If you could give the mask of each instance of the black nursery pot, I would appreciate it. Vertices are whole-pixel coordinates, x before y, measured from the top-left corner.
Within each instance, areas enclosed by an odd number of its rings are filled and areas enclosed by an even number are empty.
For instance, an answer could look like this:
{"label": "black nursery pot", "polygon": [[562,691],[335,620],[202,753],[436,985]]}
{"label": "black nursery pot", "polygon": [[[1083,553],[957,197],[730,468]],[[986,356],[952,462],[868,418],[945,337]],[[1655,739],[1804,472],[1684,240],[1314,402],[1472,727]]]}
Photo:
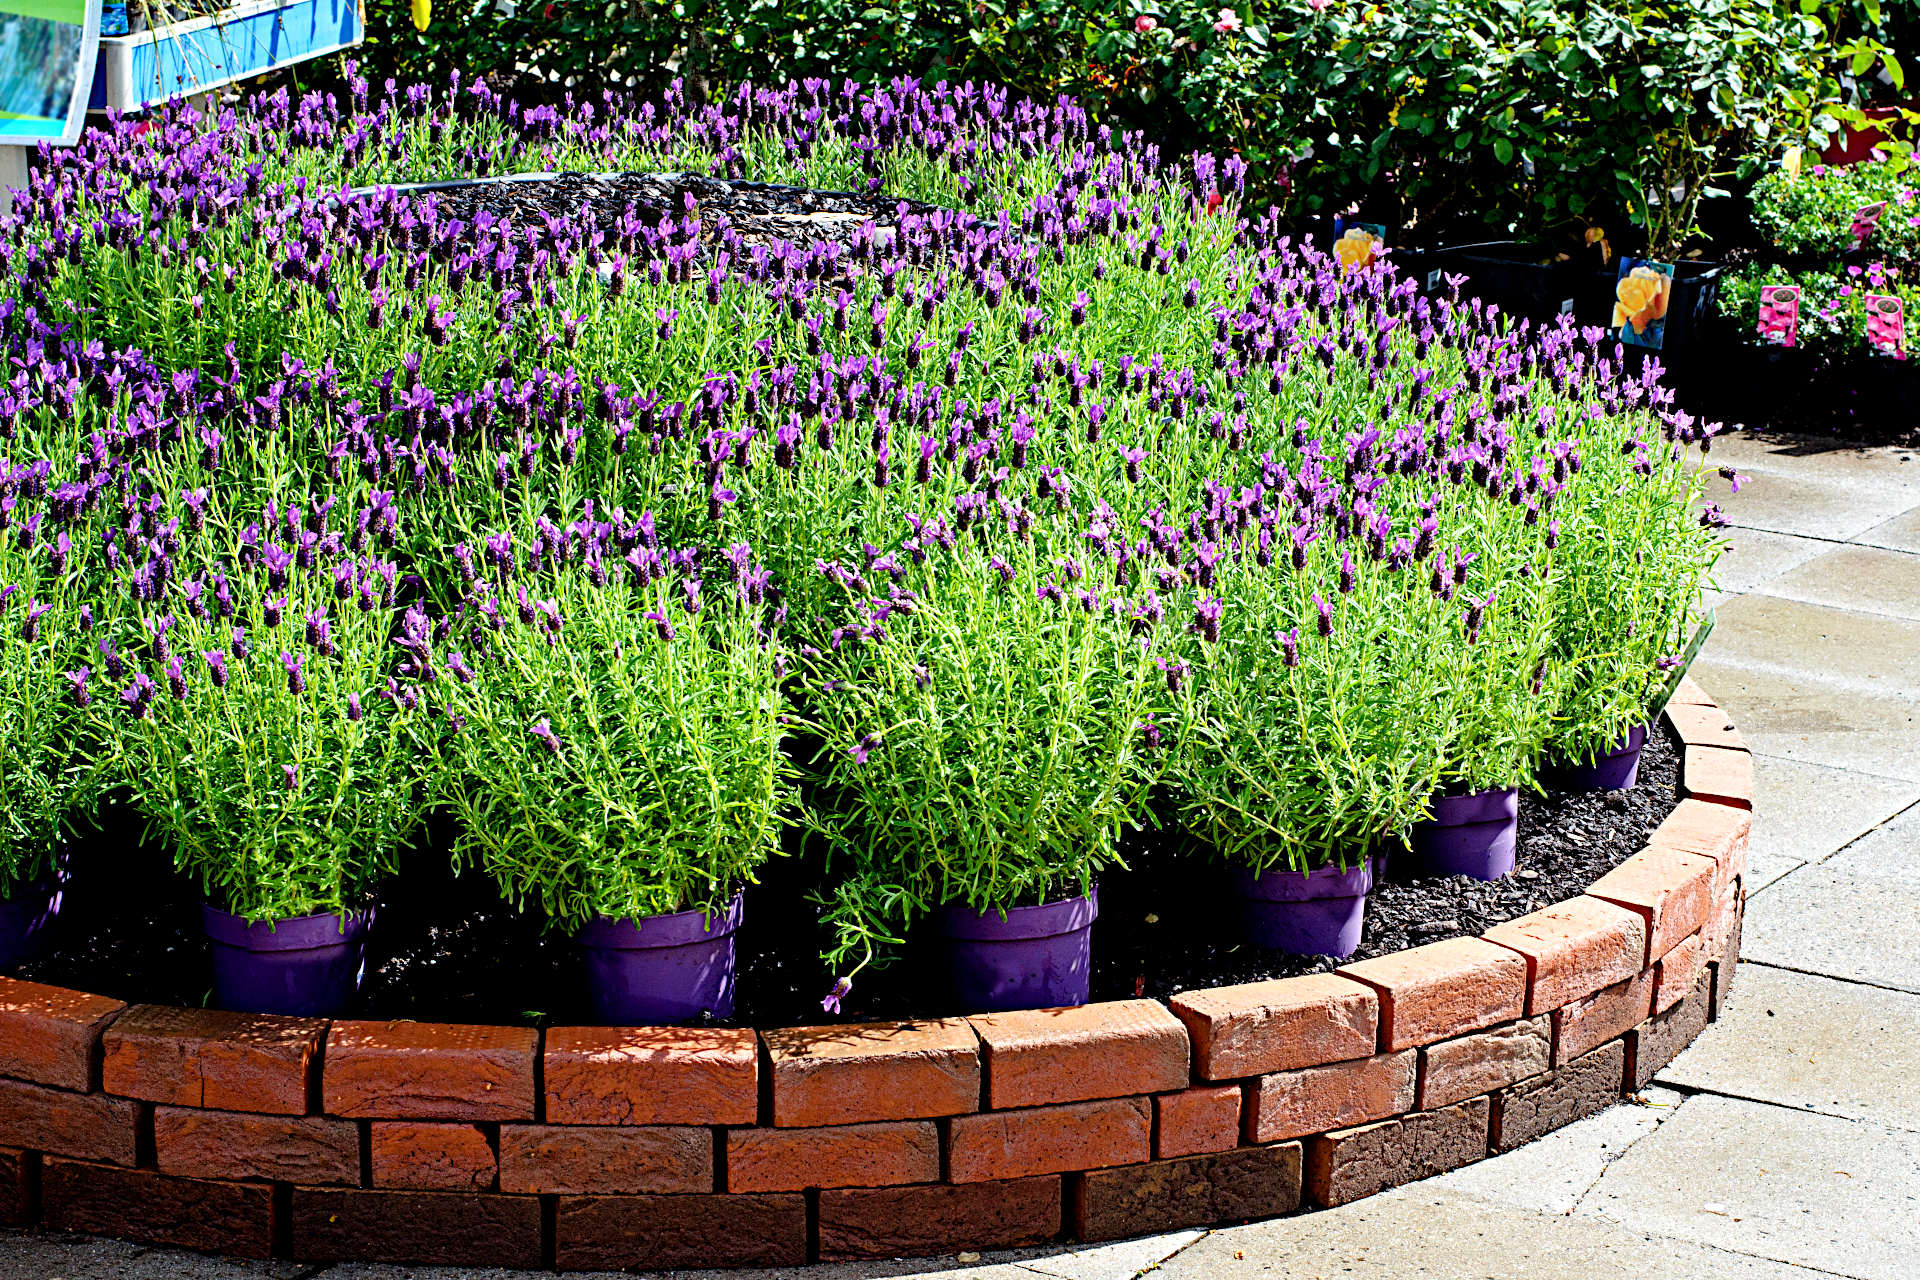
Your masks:
{"label": "black nursery pot", "polygon": [[1552,252],[1543,247],[1516,241],[1493,241],[1443,247],[1421,257],[1418,274],[1429,292],[1446,292],[1446,274],[1467,276],[1460,288],[1462,298],[1475,297],[1511,316],[1544,321],[1575,311],[1581,287],[1581,270],[1572,261],[1554,261]]}

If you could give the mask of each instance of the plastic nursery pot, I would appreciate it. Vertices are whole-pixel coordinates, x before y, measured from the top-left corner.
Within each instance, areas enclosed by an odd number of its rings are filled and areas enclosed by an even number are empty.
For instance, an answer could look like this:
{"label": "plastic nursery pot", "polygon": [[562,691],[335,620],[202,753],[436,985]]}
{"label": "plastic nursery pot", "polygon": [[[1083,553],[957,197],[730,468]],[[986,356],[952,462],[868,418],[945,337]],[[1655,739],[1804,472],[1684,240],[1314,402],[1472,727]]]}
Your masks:
{"label": "plastic nursery pot", "polygon": [[1244,936],[1252,945],[1289,954],[1346,958],[1360,945],[1367,894],[1375,881],[1371,858],[1346,869],[1330,864],[1304,873],[1281,867],[1258,874],[1239,868],[1231,874]]}
{"label": "plastic nursery pot", "polygon": [[34,957],[43,949],[61,911],[70,874],[64,852],[49,873],[34,880],[16,883],[8,896],[0,901],[0,968],[9,968]]}
{"label": "plastic nursery pot", "polygon": [[646,917],[636,921],[598,917],[588,922],[578,934],[590,996],[598,1020],[607,1025],[656,1025],[691,1021],[707,1015],[720,1020],[732,1016],[736,978],[736,934],[743,920],[744,891],[713,913],[696,910]]}
{"label": "plastic nursery pot", "polygon": [[982,912],[959,906],[945,907],[933,916],[954,998],[970,1013],[1085,1005],[1090,997],[1091,926],[1098,913],[1098,886],[1088,895],[1039,905],[1009,908],[1003,918],[997,908]]}
{"label": "plastic nursery pot", "polygon": [[356,994],[363,974],[370,911],[343,915],[327,913],[249,924],[245,918],[203,905],[203,927],[211,946],[216,1005],[227,1010],[302,1016],[327,1016],[340,1012]]}
{"label": "plastic nursery pot", "polygon": [[1552,252],[1542,247],[1511,241],[1496,241],[1445,247],[1421,261],[1423,277],[1431,291],[1444,291],[1447,272],[1468,277],[1461,287],[1462,297],[1476,297],[1512,316],[1543,320],[1574,311],[1579,290],[1579,272],[1571,261],[1554,261]]}
{"label": "plastic nursery pot", "polygon": [[1647,736],[1647,725],[1635,725],[1622,738],[1584,764],[1562,764],[1553,770],[1554,780],[1567,789],[1593,791],[1630,789],[1636,783],[1641,753]]}
{"label": "plastic nursery pot", "polygon": [[1415,855],[1426,875],[1463,875],[1486,881],[1498,880],[1514,868],[1517,832],[1518,788],[1505,788],[1459,795],[1440,795],[1432,800],[1432,818],[1415,824],[1412,840]]}

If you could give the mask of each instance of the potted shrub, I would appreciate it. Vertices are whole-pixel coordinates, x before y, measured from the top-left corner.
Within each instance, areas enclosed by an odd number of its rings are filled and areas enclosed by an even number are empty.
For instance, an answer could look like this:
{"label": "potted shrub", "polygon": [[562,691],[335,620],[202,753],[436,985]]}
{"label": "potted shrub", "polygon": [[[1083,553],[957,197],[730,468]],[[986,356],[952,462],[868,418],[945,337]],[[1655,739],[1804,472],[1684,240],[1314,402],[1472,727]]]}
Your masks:
{"label": "potted shrub", "polygon": [[1707,464],[1675,446],[1683,426],[1667,411],[1665,424],[1649,412],[1595,422],[1584,454],[1583,481],[1560,508],[1558,569],[1553,585],[1554,651],[1553,728],[1544,746],[1549,775],[1558,785],[1586,789],[1625,789],[1635,784],[1640,753],[1671,671],[1683,663],[1682,650],[1698,617],[1698,587],[1724,547],[1716,509],[1699,510]]}
{"label": "potted shrub", "polygon": [[[923,920],[954,1000],[970,1011],[1083,1004],[1089,999],[1090,927],[1097,910],[1096,875],[1115,860],[1119,831],[1144,820],[1146,792],[1158,766],[1155,712],[1161,693],[1158,597],[1114,584],[1111,564],[1058,565],[1040,532],[1027,541],[1006,532],[959,539],[941,522],[928,522],[917,541],[925,559],[871,550],[850,561],[823,562],[821,572],[834,585],[836,626],[825,647],[801,649],[809,721],[821,741],[811,769],[822,792],[808,821],[830,846],[824,920],[834,934],[827,961],[843,972],[826,1003],[836,1010],[858,971]],[[1054,547],[1086,554],[1071,516],[1061,518]]]}
{"label": "potted shrub", "polygon": [[[42,522],[45,506],[33,496],[44,484],[31,482],[5,499],[14,530],[0,536],[0,793],[6,800],[0,823],[0,968],[10,967],[40,951],[62,908],[67,876],[65,844],[76,828],[90,821],[108,784],[90,704],[94,694],[88,655],[92,610],[86,608],[88,579],[64,522]],[[33,536],[17,530],[42,526]]]}
{"label": "potted shrub", "polygon": [[260,518],[237,530],[221,513],[219,498],[201,490],[182,497],[190,525],[206,525],[182,538],[165,525],[120,567],[119,590],[95,650],[96,707],[112,708],[107,728],[136,808],[179,867],[196,876],[206,893],[203,921],[212,947],[215,1001],[229,1009],[307,1015],[337,1012],[357,990],[377,881],[390,872],[419,818],[417,757],[405,725],[413,698],[389,680],[397,567],[374,554],[343,548],[340,529],[364,528],[354,512],[334,517],[331,502],[268,503]]}
{"label": "potted shrub", "polygon": [[1368,556],[1316,548],[1296,566],[1280,556],[1264,569],[1253,554],[1230,558],[1220,580],[1213,618],[1195,632],[1170,789],[1176,813],[1228,868],[1233,906],[1244,939],[1257,946],[1297,954],[1345,957],[1359,946],[1376,859],[1398,842],[1434,786],[1441,758],[1426,718],[1444,690],[1432,659],[1443,609],[1414,574],[1386,569]]}
{"label": "potted shrub", "polygon": [[541,530],[559,525],[530,520],[470,536],[461,546],[478,572],[460,593],[444,643],[436,646],[424,613],[410,613],[401,631],[413,671],[447,719],[435,740],[440,794],[459,820],[455,857],[481,865],[515,906],[537,903],[551,925],[577,937],[596,1014],[610,1024],[658,1023],[731,1016],[735,986],[735,935],[741,924],[744,889],[777,848],[788,786],[782,746],[786,717],[781,685],[786,659],[766,592],[769,575],[740,543],[721,554],[657,544],[651,517],[583,523],[584,535],[542,550]]}

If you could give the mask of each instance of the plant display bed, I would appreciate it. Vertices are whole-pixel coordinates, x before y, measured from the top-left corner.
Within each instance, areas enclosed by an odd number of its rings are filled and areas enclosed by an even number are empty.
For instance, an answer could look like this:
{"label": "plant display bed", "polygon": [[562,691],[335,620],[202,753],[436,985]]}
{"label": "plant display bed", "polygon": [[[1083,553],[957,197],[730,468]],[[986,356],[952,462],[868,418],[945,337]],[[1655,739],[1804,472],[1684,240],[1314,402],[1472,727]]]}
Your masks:
{"label": "plant display bed", "polygon": [[142,1004],[0,978],[0,1220],[247,1256],[578,1269],[769,1265],[1108,1239],[1341,1204],[1518,1146],[1640,1089],[1718,1013],[1737,965],[1752,787],[1751,760],[1737,732],[1699,687],[1687,681],[1665,715],[1684,745],[1681,801],[1639,852],[1577,896],[1488,930],[1297,977],[1064,1009],[806,1028],[517,1027],[286,1018]]}

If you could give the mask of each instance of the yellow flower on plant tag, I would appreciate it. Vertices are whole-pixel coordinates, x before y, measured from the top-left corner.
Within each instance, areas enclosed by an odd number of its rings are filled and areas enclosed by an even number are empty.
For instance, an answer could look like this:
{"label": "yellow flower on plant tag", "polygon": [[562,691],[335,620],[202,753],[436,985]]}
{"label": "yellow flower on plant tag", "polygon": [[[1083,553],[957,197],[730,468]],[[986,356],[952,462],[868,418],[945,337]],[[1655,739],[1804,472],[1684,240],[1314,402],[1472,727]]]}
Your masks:
{"label": "yellow flower on plant tag", "polygon": [[1369,265],[1375,261],[1379,240],[1372,232],[1362,227],[1349,227],[1334,244],[1335,257],[1348,269],[1357,269]]}
{"label": "yellow flower on plant tag", "polygon": [[413,24],[418,32],[423,33],[428,29],[431,16],[432,0],[411,0],[411,13]]}

